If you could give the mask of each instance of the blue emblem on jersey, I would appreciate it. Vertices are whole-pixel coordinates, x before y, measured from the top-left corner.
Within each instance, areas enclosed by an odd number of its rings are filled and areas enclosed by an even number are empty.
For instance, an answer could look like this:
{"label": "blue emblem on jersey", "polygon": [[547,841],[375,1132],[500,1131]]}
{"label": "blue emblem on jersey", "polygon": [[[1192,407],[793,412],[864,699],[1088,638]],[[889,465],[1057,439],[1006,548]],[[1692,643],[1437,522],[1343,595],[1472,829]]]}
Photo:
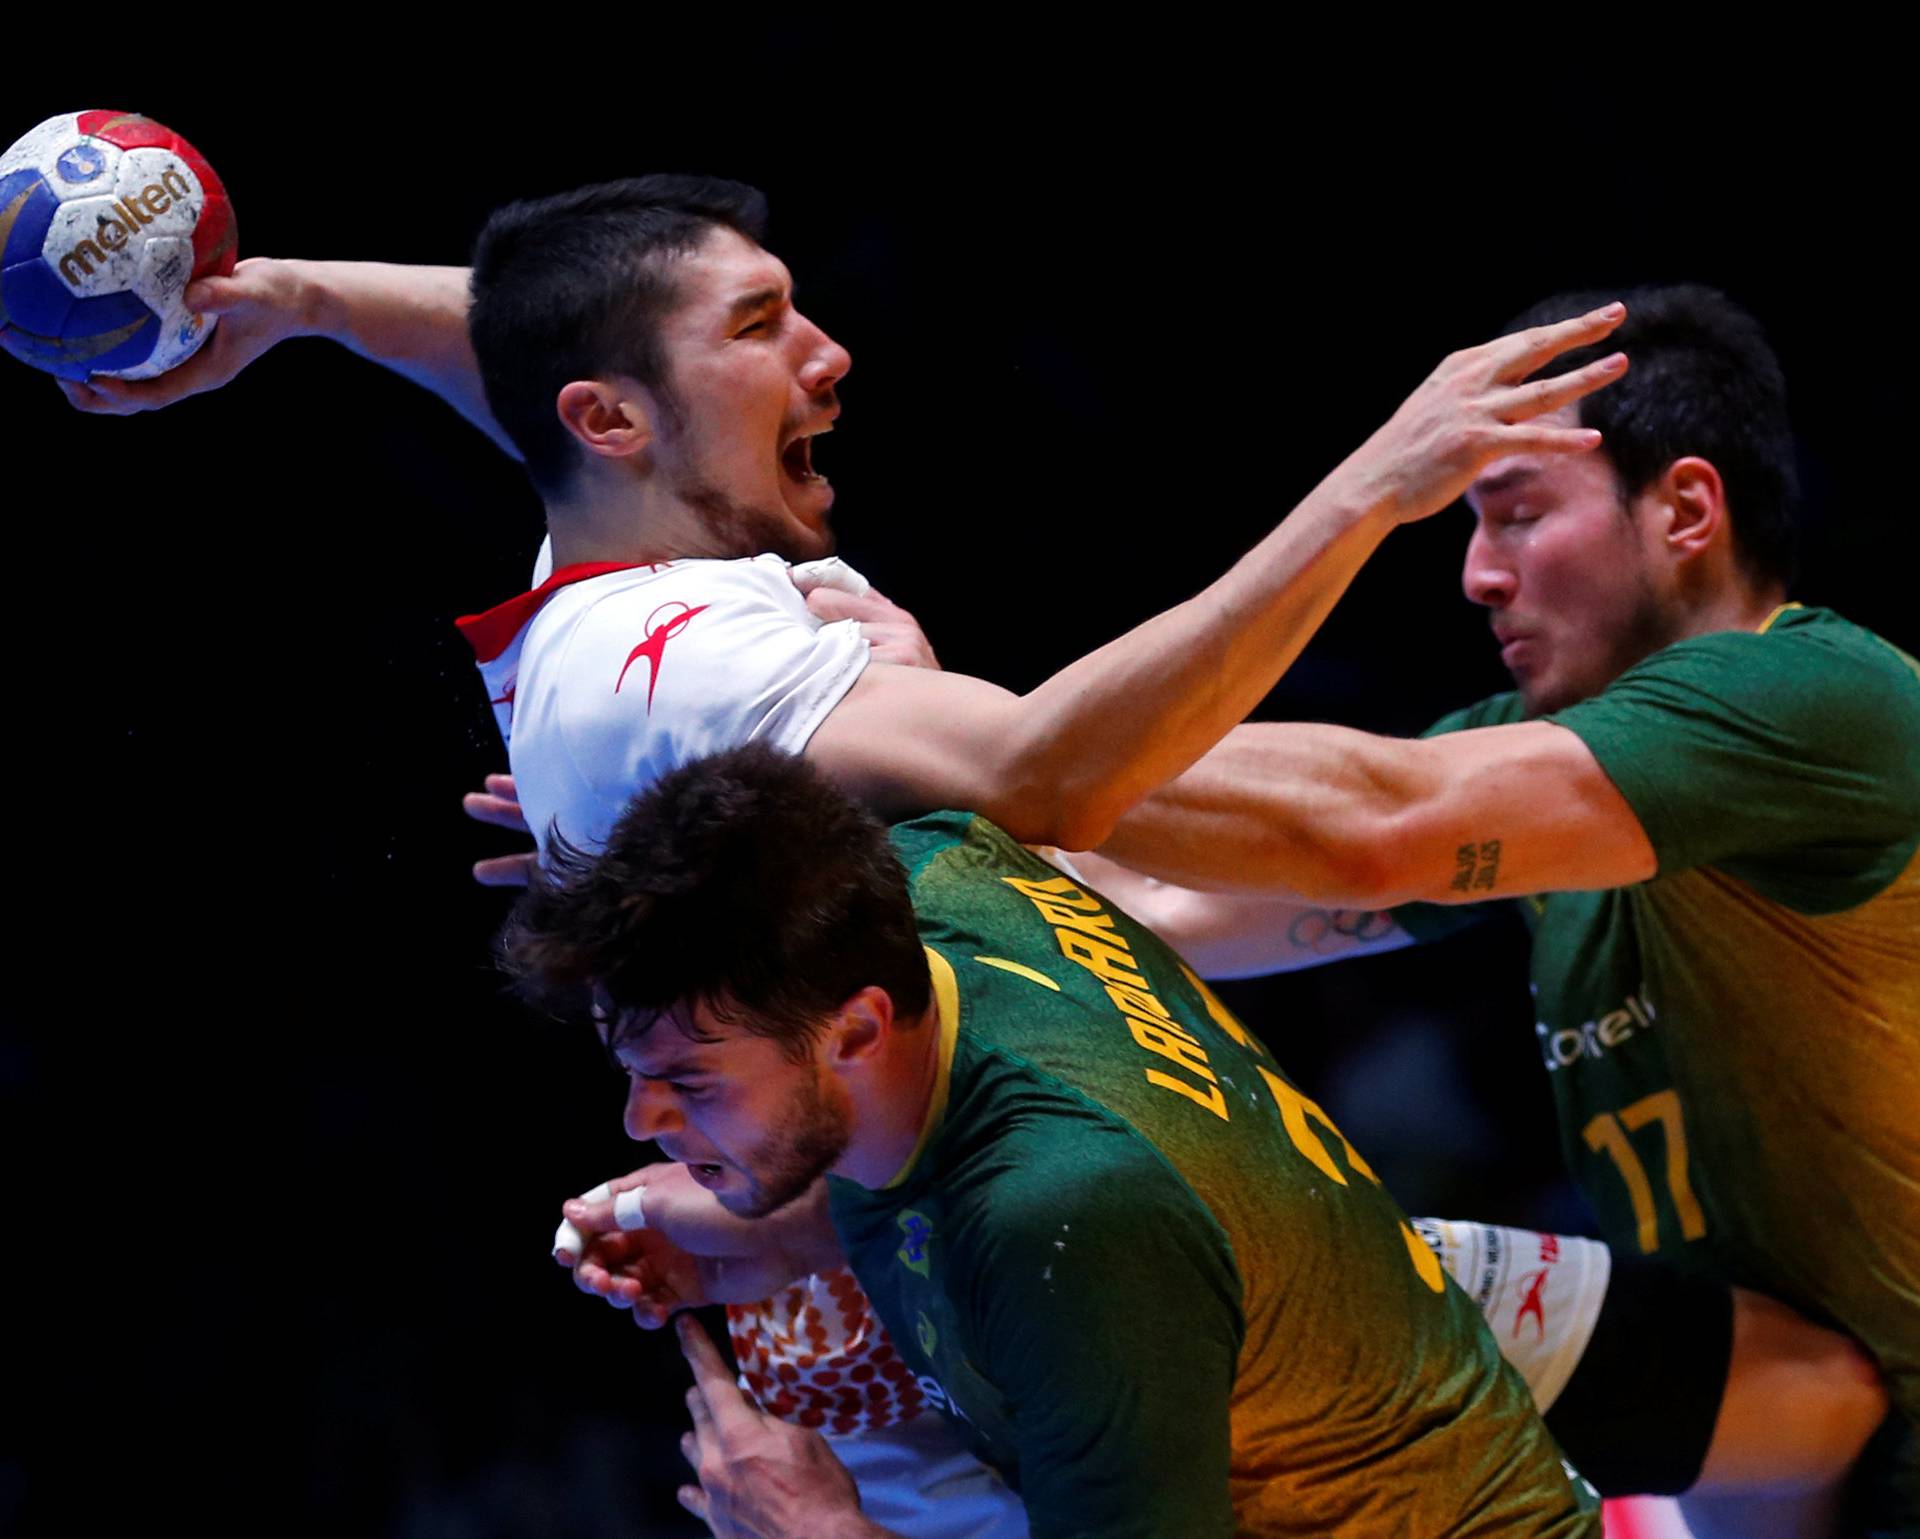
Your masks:
{"label": "blue emblem on jersey", "polygon": [[897,1221],[904,1234],[905,1242],[896,1253],[897,1258],[910,1270],[923,1277],[930,1276],[930,1263],[927,1253],[927,1243],[933,1232],[932,1224],[921,1214],[911,1209],[899,1213]]}
{"label": "blue emblem on jersey", "polygon": [[85,183],[101,175],[106,167],[106,156],[99,148],[89,143],[81,143],[70,148],[61,154],[56,161],[56,169],[64,181],[73,184]]}

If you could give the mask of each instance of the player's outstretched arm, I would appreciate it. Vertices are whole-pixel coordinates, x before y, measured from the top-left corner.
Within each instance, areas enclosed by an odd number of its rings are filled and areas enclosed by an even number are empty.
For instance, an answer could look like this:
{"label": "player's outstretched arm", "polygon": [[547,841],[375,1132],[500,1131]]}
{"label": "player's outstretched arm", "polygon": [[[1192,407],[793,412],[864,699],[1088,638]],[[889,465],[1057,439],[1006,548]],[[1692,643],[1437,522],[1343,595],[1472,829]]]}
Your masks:
{"label": "player's outstretched arm", "polygon": [[1550,722],[1526,722],[1405,741],[1322,724],[1256,723],[1235,730],[1211,755],[1121,820],[1103,853],[1162,879],[1200,887],[1287,894],[1321,903],[1374,911],[1404,902],[1464,903],[1543,892],[1611,888],[1647,880],[1658,868],[1653,847],[1632,809],[1581,738]]}
{"label": "player's outstretched arm", "polygon": [[230,278],[206,277],[189,286],[186,298],[192,310],[220,318],[212,337],[191,359],[153,380],[133,381],[97,376],[84,383],[60,382],[74,407],[95,414],[124,415],[159,408],[224,385],[271,348],[294,336],[324,336],[438,394],[516,460],[519,454],[488,412],[467,331],[468,272],[466,268],[254,258],[238,262]]}
{"label": "player's outstretched arm", "polygon": [[886,814],[898,816],[951,805],[980,810],[1023,840],[1080,850],[1098,845],[1129,806],[1189,766],[1261,700],[1305,645],[1359,568],[1392,528],[1448,507],[1492,459],[1510,453],[1579,453],[1597,446],[1599,434],[1536,420],[1620,377],[1626,362],[1618,353],[1565,375],[1532,382],[1528,377],[1559,353],[1603,339],[1625,316],[1617,304],[1570,321],[1527,331],[1451,356],[1364,445],[1337,468],[1265,539],[1206,590],[1066,668],[1024,698],[957,675],[870,666],[810,742],[808,752],[846,788]]}
{"label": "player's outstretched arm", "polygon": [[1241,978],[1297,970],[1325,963],[1402,948],[1415,942],[1390,911],[1329,906],[1289,896],[1205,891],[1150,877],[1092,851],[1074,854],[1071,865],[1092,886],[1169,944],[1199,976],[1209,979]]}

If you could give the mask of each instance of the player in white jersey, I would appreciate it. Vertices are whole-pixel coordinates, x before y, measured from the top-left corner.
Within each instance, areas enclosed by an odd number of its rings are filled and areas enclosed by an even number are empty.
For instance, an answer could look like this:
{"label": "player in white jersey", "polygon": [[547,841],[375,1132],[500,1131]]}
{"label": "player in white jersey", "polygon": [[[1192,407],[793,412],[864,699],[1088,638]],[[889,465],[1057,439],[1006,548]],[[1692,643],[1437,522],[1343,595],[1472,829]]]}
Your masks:
{"label": "player in white jersey", "polygon": [[[258,262],[208,291],[227,319],[202,357],[146,390],[106,383],[68,388],[77,405],[134,410],[223,382],[269,345],[296,332],[324,332],[434,388],[521,453],[545,500],[560,569],[543,590],[490,612],[468,630],[491,656],[495,706],[512,714],[512,751],[539,826],[588,840],[637,784],[619,777],[663,761],[657,744],[704,728],[656,729],[699,702],[699,681],[732,680],[765,643],[791,686],[749,696],[758,729],[808,755],[884,814],[955,805],[977,809],[1025,839],[1079,848],[1096,842],[1131,802],[1194,760],[1264,695],[1386,532],[1450,503],[1483,462],[1503,452],[1581,452],[1594,435],[1530,426],[1534,418],[1615,378],[1625,362],[1611,357],[1544,387],[1520,383],[1555,351],[1599,339],[1619,318],[1612,311],[1454,356],[1267,539],[1203,594],[1074,665],[1024,698],[948,674],[868,663],[853,628],[811,630],[780,590],[730,572],[711,601],[694,590],[707,576],[766,551],[806,559],[826,552],[832,489],[812,468],[811,438],[831,425],[848,356],[794,307],[786,270],[757,243],[762,209],[750,190],[696,178],[647,178],[503,210],[481,241],[471,322],[480,364],[467,346],[465,285],[455,271]],[[545,308],[514,297],[530,277],[559,287]]]}
{"label": "player in white jersey", "polygon": [[558,830],[575,844],[601,842],[631,792],[682,763],[754,739],[798,754],[863,673],[870,651],[853,621],[824,625],[812,616],[783,559],[763,554],[747,560],[659,562],[607,571],[562,569],[526,596],[460,623],[475,651],[533,828]]}

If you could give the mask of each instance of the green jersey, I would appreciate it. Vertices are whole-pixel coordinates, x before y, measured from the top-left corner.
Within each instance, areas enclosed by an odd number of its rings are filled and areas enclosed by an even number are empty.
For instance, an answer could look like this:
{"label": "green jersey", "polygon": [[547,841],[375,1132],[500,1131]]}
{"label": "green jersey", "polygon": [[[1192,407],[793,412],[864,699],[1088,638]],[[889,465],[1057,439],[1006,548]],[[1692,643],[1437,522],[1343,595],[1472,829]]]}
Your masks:
{"label": "green jersey", "polygon": [[[1771,1294],[1854,1335],[1877,1359],[1906,1418],[1920,1422],[1920,820],[1920,664],[1832,612],[1787,605],[1760,633],[1728,632],[1688,639],[1654,654],[1590,699],[1545,718],[1578,734],[1634,810],[1659,860],[1655,878],[1630,888],[1529,898],[1538,1043],[1556,1096],[1567,1157],[1614,1247],[1654,1253]],[[1515,722],[1525,715],[1518,695],[1502,695],[1445,719],[1434,732]],[[1431,912],[1406,915],[1418,935]]]}
{"label": "green jersey", "polygon": [[941,1030],[939,1082],[919,1148],[884,1190],[830,1181],[833,1219],[857,1275],[921,1387],[1020,1490],[1036,1536],[1401,1535],[1597,1536],[1597,1500],[1567,1468],[1478,1313],[1322,1111],[1288,1081],[1262,1047],[1148,930],[981,819],[948,812],[896,828],[932,972]]}

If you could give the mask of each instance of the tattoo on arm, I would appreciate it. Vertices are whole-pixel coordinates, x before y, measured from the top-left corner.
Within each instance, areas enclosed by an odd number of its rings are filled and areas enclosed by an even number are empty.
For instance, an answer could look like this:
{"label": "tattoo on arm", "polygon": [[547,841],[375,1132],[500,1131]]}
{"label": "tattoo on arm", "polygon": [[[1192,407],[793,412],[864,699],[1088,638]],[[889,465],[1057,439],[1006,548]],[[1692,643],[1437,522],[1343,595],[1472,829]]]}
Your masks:
{"label": "tattoo on arm", "polygon": [[1460,844],[1456,849],[1454,873],[1448,887],[1453,891],[1463,893],[1494,890],[1503,848],[1499,839]]}
{"label": "tattoo on arm", "polygon": [[1296,951],[1327,955],[1345,951],[1352,942],[1366,943],[1382,938],[1393,929],[1396,922],[1392,914],[1385,910],[1307,909],[1300,913],[1289,926],[1288,939]]}

